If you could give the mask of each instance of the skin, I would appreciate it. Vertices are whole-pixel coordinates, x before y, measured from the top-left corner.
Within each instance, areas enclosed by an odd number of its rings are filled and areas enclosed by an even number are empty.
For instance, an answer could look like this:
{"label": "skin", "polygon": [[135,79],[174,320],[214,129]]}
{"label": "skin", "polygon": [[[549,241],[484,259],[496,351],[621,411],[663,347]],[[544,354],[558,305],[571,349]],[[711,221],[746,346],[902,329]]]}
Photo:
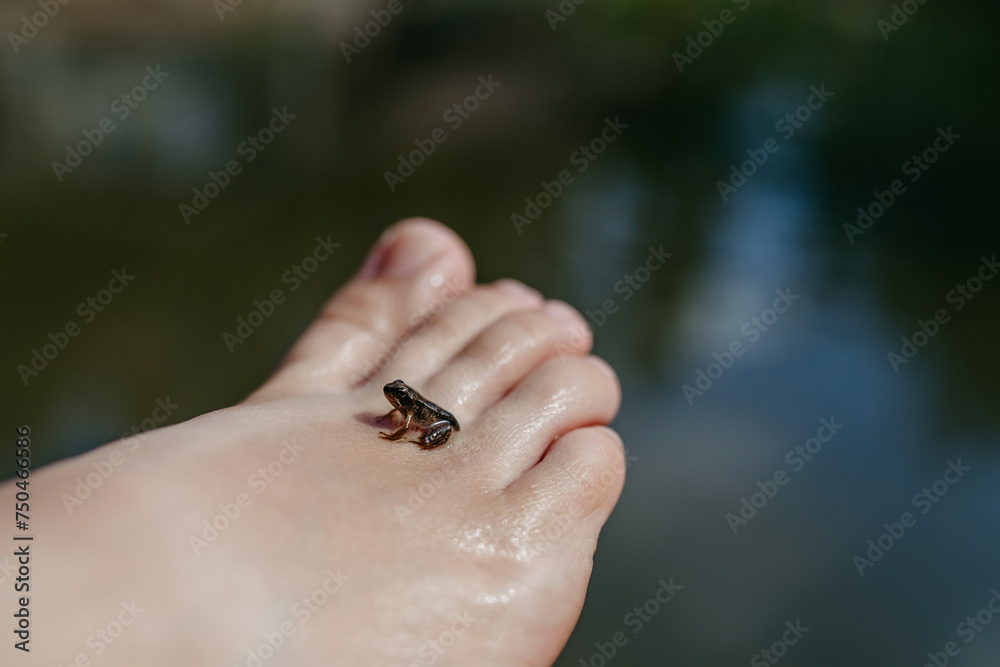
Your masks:
{"label": "skin", "polygon": [[[346,665],[547,666],[554,661],[580,616],[598,535],[620,494],[625,470],[622,442],[608,427],[620,404],[620,387],[609,365],[591,355],[578,333],[589,330],[579,313],[511,280],[475,287],[471,252],[452,231],[428,220],[408,220],[385,233],[358,274],[333,297],[269,381],[240,404],[146,434],[142,441],[111,444],[32,473],[32,520],[38,531],[31,558],[32,651],[17,658],[24,665],[246,665],[268,636],[276,649],[265,648],[265,667]],[[383,385],[401,377],[447,405],[463,426],[460,439],[431,451],[380,442],[371,421],[384,407]],[[126,458],[71,514],[62,499],[117,450]],[[143,609],[128,625],[118,626],[124,604]],[[3,485],[2,497],[14,497],[13,479]]]}

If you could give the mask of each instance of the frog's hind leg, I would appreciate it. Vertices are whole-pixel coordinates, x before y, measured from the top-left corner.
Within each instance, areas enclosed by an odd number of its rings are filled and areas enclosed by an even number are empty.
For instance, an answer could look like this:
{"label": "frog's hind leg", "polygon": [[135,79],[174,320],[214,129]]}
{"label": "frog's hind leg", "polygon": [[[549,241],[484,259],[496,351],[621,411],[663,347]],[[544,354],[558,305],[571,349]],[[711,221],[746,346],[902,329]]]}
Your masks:
{"label": "frog's hind leg", "polygon": [[426,429],[422,436],[415,440],[409,441],[419,445],[421,449],[428,450],[436,448],[445,445],[448,441],[452,432],[452,426],[447,422],[437,422]]}
{"label": "frog's hind leg", "polygon": [[396,431],[390,434],[388,433],[381,432],[378,434],[379,438],[387,440],[394,441],[401,439],[408,429],[408,428],[405,424]]}

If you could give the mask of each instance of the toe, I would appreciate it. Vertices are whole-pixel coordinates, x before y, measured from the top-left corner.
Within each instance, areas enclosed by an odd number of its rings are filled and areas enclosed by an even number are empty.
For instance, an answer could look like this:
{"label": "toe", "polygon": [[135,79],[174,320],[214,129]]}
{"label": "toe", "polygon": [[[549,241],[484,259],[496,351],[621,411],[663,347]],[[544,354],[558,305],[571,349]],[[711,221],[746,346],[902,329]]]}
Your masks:
{"label": "toe", "polygon": [[520,311],[507,314],[485,329],[449,363],[427,382],[428,391],[447,405],[460,409],[464,414],[477,415],[503,397],[531,371],[551,357],[586,354],[591,348],[593,340],[590,329],[581,315],[572,307],[562,301],[549,301],[541,309]]}
{"label": "toe", "polygon": [[577,428],[608,424],[617,413],[621,399],[619,382],[614,372],[606,362],[595,356],[567,356],[549,359],[526,376],[510,393],[479,416],[472,425],[480,434],[477,446],[484,449],[474,454],[494,463],[489,467],[501,476],[498,482],[507,485],[537,463],[548,446],[559,436]]}
{"label": "toe", "polygon": [[[491,284],[476,287],[450,304],[438,317],[415,328],[398,357],[376,379],[378,383],[399,378],[414,386],[425,387],[427,379],[439,371],[485,329],[509,313],[540,308],[544,302],[540,293],[515,280],[505,279]],[[431,396],[436,401],[444,399]]]}
{"label": "toe", "polygon": [[293,348],[282,366],[262,392],[298,392],[341,390],[359,384],[376,374],[402,350],[401,343],[415,324],[431,317],[460,296],[474,281],[474,263],[468,247],[454,232],[439,223],[425,219],[407,219],[388,229],[370,253],[362,268],[328,303]]}
{"label": "toe", "polygon": [[563,534],[572,533],[572,526],[582,529],[599,529],[614,508],[623,487],[627,464],[621,437],[608,427],[597,426],[573,430],[559,438],[547,451],[543,459],[507,488],[504,494],[508,501],[529,517],[535,525],[544,526],[558,519]]}

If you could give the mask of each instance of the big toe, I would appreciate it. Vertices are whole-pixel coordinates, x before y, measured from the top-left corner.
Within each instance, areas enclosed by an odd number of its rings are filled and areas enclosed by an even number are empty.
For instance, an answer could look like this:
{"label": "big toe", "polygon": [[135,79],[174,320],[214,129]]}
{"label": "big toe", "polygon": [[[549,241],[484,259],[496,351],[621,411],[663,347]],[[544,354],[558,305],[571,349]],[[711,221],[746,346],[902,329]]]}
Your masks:
{"label": "big toe", "polygon": [[332,297],[293,348],[271,381],[255,396],[343,390],[361,383],[389,362],[405,342],[408,331],[434,317],[474,282],[475,269],[472,254],[462,239],[446,226],[428,219],[414,218],[401,221],[388,229],[378,241],[355,276]]}

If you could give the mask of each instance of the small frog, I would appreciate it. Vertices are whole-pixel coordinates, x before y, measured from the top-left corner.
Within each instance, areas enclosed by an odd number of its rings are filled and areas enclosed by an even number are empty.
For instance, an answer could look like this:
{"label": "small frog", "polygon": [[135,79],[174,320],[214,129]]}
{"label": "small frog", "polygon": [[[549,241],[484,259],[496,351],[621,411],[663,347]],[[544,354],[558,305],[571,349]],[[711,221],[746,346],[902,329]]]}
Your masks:
{"label": "small frog", "polygon": [[409,441],[419,445],[422,449],[429,450],[446,444],[453,431],[460,431],[459,423],[451,413],[425,398],[400,379],[384,385],[384,395],[395,408],[377,420],[380,422],[390,417],[397,410],[404,419],[403,425],[393,433],[379,433],[380,438],[395,441],[400,439],[408,429],[422,429],[423,433],[418,439]]}

